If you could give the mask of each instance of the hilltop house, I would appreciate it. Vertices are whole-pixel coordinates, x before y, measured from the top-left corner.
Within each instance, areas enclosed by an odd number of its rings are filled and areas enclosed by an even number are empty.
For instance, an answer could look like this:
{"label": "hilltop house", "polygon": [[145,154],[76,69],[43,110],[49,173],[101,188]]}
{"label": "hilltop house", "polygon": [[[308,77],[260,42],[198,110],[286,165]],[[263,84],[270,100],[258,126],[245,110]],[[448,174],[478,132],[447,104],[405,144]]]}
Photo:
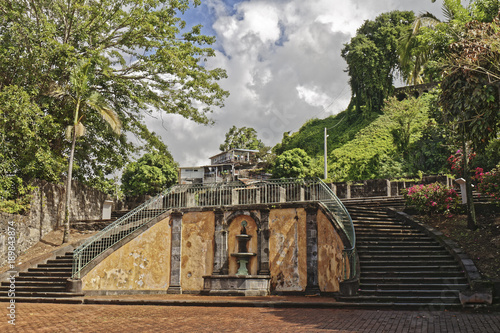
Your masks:
{"label": "hilltop house", "polygon": [[220,182],[235,181],[239,179],[242,172],[244,170],[255,168],[259,161],[257,157],[258,150],[240,149],[232,149],[210,157],[210,165],[193,167],[179,167],[179,184],[203,184]]}

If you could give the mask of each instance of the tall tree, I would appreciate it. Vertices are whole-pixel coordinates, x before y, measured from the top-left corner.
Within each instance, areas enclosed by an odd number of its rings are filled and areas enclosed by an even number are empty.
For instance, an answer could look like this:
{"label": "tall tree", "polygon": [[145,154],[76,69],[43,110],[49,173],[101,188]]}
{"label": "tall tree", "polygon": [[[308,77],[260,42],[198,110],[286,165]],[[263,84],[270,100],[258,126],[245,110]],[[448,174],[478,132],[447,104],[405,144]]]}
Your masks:
{"label": "tall tree", "polygon": [[[41,109],[45,116],[51,116],[56,123],[64,127],[74,125],[72,117],[67,116],[72,110],[66,103],[49,97],[47,93],[54,82],[63,87],[69,84],[71,71],[80,59],[93,59],[93,74],[92,85],[121,120],[123,131],[139,137],[146,146],[150,144],[166,146],[144,126],[144,117],[157,110],[160,114],[179,114],[200,123],[210,124],[209,114],[213,108],[221,107],[227,93],[218,86],[217,81],[227,76],[221,68],[209,68],[205,61],[216,54],[210,47],[216,39],[201,34],[201,25],[190,28],[177,16],[189,9],[190,4],[199,5],[201,0],[150,0],[80,0],[68,1],[21,0],[17,1],[1,1],[0,7],[0,89],[15,84],[29,94],[31,100]],[[80,166],[74,170],[82,179],[91,180],[96,177],[102,178],[127,163],[127,153],[134,152],[134,147],[124,136],[118,137],[110,135],[97,116],[89,115],[86,120],[91,135],[80,138],[81,144],[75,148],[75,155],[80,157]],[[63,157],[71,148],[62,135],[48,133],[50,146],[56,155]]]}
{"label": "tall tree", "polygon": [[69,82],[65,87],[54,86],[50,89],[49,94],[54,97],[61,98],[65,103],[73,106],[72,118],[73,118],[72,124],[66,128],[66,136],[71,142],[71,146],[69,154],[67,178],[66,181],[66,200],[64,220],[64,230],[63,243],[69,242],[69,236],[70,224],[69,219],[71,206],[70,203],[73,165],[74,155],[77,138],[85,135],[85,128],[83,121],[88,111],[93,110],[99,113],[103,120],[109,124],[113,131],[119,135],[121,132],[121,122],[116,114],[106,103],[104,99],[95,89],[91,84],[91,60],[81,60],[74,68],[70,75]]}
{"label": "tall tree", "polygon": [[264,147],[263,142],[257,138],[257,133],[254,128],[244,127],[238,128],[234,125],[226,134],[224,143],[220,145],[219,149],[222,151],[226,151],[237,148],[242,149],[248,149],[259,150]]}
{"label": "tall tree", "polygon": [[374,112],[381,112],[384,99],[392,92],[394,76],[399,70],[399,66],[397,50],[397,44],[402,32],[414,19],[413,12],[403,11],[395,11],[382,14],[373,21],[366,21],[357,31],[356,36],[351,39],[350,43],[345,44],[341,54],[346,61],[348,66],[347,71],[350,77],[350,83],[352,95],[351,104],[354,104],[359,114],[364,107],[367,113]]}
{"label": "tall tree", "polygon": [[500,115],[498,111],[500,107],[500,72],[498,64],[500,60],[499,42],[500,34],[498,27],[500,23],[500,15],[491,23],[483,23],[472,21],[466,25],[466,31],[460,40],[450,46],[450,60],[445,67],[443,80],[441,86],[442,92],[440,100],[446,120],[455,131],[459,133],[463,155],[463,177],[467,180],[468,212],[468,226],[471,230],[477,228],[474,205],[472,198],[471,176],[468,156],[471,150],[482,151],[491,140],[498,136],[500,125]]}
{"label": "tall tree", "polygon": [[122,188],[125,194],[129,196],[134,196],[147,194],[152,195],[159,193],[163,189],[170,187],[177,182],[177,166],[173,160],[167,156],[157,153],[147,153],[140,158],[137,162],[132,162],[128,164],[122,176]]}

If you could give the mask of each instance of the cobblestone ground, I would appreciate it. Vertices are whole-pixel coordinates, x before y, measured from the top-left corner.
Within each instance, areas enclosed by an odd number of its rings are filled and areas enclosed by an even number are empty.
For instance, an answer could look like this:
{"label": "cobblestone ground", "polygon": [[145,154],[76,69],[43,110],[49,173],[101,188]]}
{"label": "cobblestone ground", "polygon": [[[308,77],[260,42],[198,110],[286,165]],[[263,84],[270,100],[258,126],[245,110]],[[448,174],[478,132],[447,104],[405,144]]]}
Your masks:
{"label": "cobblestone ground", "polygon": [[500,313],[440,312],[337,309],[310,309],[230,307],[166,306],[89,305],[18,303],[15,310],[16,319],[14,327],[8,323],[7,308],[8,303],[0,303],[4,315],[0,325],[0,332],[154,332],[327,332],[466,332],[491,333],[500,332]]}

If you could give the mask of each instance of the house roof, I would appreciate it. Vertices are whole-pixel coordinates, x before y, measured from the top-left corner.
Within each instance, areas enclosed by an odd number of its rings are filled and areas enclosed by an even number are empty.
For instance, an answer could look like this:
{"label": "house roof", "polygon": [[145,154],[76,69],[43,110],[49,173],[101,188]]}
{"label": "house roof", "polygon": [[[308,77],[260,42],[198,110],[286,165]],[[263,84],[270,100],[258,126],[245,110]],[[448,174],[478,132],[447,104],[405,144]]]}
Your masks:
{"label": "house roof", "polygon": [[247,152],[251,152],[258,153],[259,151],[260,150],[243,149],[235,148],[230,150],[222,152],[211,157],[209,158],[211,159],[224,154],[230,153],[232,151]]}

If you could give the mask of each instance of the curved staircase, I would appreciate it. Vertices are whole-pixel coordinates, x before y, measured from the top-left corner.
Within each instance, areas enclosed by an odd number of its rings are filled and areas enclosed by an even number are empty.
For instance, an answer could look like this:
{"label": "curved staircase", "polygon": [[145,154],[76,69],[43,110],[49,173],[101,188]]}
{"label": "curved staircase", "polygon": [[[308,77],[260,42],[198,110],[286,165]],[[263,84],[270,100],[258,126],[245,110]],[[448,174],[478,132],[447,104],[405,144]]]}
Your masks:
{"label": "curved staircase", "polygon": [[338,297],[338,301],[353,302],[362,304],[399,306],[436,307],[443,307],[460,306],[459,292],[468,288],[468,283],[464,271],[447,250],[435,240],[426,234],[392,216],[381,207],[360,207],[358,203],[345,203],[355,226],[357,242],[357,249],[360,261],[360,287],[356,296],[344,297]]}

